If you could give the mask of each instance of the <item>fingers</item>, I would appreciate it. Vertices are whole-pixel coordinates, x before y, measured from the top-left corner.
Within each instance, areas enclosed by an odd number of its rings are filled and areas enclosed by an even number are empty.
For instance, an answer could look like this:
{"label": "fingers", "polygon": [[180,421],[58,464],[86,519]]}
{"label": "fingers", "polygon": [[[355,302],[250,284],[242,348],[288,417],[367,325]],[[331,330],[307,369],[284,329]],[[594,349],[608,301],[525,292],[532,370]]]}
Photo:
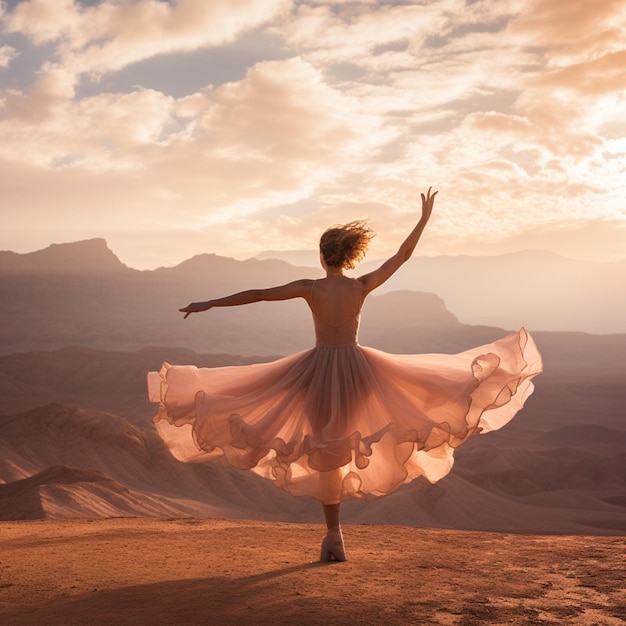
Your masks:
{"label": "fingers", "polygon": [[431,196],[431,193],[432,187],[429,187],[426,197],[427,198],[424,198],[424,194],[421,194],[423,200],[431,201],[432,202],[433,201],[435,196],[437,195],[438,191],[435,191]]}
{"label": "fingers", "polygon": [[434,199],[438,192],[439,191],[435,191],[435,192],[431,194],[432,190],[432,187],[429,187],[426,195],[425,196],[422,192],[420,195],[421,195],[422,203],[423,206],[428,205],[432,206],[433,202],[434,204]]}

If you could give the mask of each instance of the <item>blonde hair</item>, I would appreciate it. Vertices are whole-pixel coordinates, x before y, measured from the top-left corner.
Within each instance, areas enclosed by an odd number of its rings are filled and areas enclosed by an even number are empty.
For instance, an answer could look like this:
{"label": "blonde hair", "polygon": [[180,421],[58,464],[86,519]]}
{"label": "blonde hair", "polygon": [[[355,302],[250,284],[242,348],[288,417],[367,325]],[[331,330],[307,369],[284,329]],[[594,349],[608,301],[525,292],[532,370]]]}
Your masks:
{"label": "blonde hair", "polygon": [[320,238],[320,251],[326,265],[332,268],[353,269],[364,257],[370,241],[374,237],[374,233],[366,224],[365,220],[358,220],[342,225],[333,226],[325,231]]}

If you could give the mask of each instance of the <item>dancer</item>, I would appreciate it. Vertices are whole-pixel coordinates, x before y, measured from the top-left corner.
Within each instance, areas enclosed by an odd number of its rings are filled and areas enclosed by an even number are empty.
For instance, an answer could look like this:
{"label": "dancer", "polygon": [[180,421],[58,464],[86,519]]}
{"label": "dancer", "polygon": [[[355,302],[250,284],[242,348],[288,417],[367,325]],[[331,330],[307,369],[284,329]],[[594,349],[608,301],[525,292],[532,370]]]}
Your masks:
{"label": "dancer", "polygon": [[164,364],[160,372],[148,374],[151,401],[161,402],[155,420],[156,428],[176,459],[200,463],[222,455],[233,466],[252,470],[293,495],[311,495],[322,503],[328,531],[322,543],[321,560],[346,560],[340,521],[340,502],[351,497],[370,499],[386,495],[421,475],[433,483],[447,474],[453,465],[453,450],[474,434],[500,428],[514,416],[534,389],[531,379],[542,371],[541,357],[531,337],[524,329],[492,343],[457,354],[393,355],[357,344],[360,310],[367,295],[388,280],[411,256],[432,213],[436,194],[429,189],[422,197],[422,217],[395,254],[374,271],[352,279],[343,274],[362,259],[373,234],[363,221],[329,228],[320,239],[320,261],[327,275],[319,280],[304,279],[274,288],[246,290],[226,297],[193,303],[179,310],[186,316],[216,307],[237,306],[256,302],[303,298],[311,309],[316,336],[316,347],[272,362],[236,367],[202,368]]}

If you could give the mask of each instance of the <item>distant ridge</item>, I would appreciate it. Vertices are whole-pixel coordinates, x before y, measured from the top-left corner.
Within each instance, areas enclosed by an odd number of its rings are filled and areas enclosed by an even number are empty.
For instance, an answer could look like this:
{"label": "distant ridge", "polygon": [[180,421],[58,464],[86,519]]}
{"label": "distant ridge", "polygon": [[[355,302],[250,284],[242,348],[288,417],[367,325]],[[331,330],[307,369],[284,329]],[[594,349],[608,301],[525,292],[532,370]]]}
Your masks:
{"label": "distant ridge", "polygon": [[283,251],[269,250],[257,254],[254,258],[261,260],[281,260],[296,266],[307,267],[319,267],[319,251],[314,249],[310,250],[287,250]]}
{"label": "distant ridge", "polygon": [[94,273],[98,274],[116,272],[133,271],[121,262],[117,256],[109,249],[106,240],[99,238],[68,243],[52,244],[44,249],[30,253],[20,254],[9,251],[0,251],[0,272],[7,273],[54,274],[79,274]]}
{"label": "distant ridge", "polygon": [[[282,260],[253,258],[243,261],[212,254],[200,254],[175,266],[141,271],[125,267],[101,238],[79,242],[55,245],[31,254],[0,253],[0,353],[45,350],[75,344],[108,349],[136,349],[151,345],[183,346],[202,352],[267,355],[285,354],[309,347],[313,342],[310,312],[302,299],[215,310],[183,320],[177,309],[192,301],[205,300],[247,289],[270,287],[304,278],[322,278],[322,267],[297,267]],[[606,263],[578,261],[538,250],[490,257],[449,256],[412,258],[385,284],[366,299],[360,336],[363,343],[391,351],[447,350],[457,344],[452,325],[469,337],[471,327],[512,330],[524,326],[531,331],[579,331],[605,335],[626,333],[626,302],[618,288],[626,274],[626,261]],[[360,274],[375,268],[380,261],[368,261],[357,268]],[[438,312],[432,305],[436,296]],[[479,335],[493,337],[488,331]]]}
{"label": "distant ridge", "polygon": [[[553,252],[539,249],[480,256],[470,255],[422,256],[418,248],[415,254],[377,293],[404,290],[437,293],[464,323],[496,325],[507,328],[516,328],[523,325],[536,330],[559,330],[591,332],[597,334],[626,333],[626,299],[615,289],[626,277],[626,259],[602,262],[569,258]],[[255,257],[261,259],[277,258],[296,265],[316,266],[318,262],[316,251],[266,251]],[[358,274],[370,272],[382,263],[383,259],[367,259],[357,269]]]}

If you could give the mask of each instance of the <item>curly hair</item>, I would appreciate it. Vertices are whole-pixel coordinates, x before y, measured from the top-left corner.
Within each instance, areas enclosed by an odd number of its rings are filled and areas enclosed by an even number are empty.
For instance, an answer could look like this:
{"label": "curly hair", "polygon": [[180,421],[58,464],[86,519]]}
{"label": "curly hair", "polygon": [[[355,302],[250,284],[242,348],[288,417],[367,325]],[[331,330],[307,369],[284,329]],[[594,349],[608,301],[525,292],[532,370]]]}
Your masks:
{"label": "curly hair", "polygon": [[326,265],[332,268],[353,269],[364,257],[370,241],[374,237],[374,233],[362,219],[342,225],[333,226],[325,231],[320,238],[320,251]]}

